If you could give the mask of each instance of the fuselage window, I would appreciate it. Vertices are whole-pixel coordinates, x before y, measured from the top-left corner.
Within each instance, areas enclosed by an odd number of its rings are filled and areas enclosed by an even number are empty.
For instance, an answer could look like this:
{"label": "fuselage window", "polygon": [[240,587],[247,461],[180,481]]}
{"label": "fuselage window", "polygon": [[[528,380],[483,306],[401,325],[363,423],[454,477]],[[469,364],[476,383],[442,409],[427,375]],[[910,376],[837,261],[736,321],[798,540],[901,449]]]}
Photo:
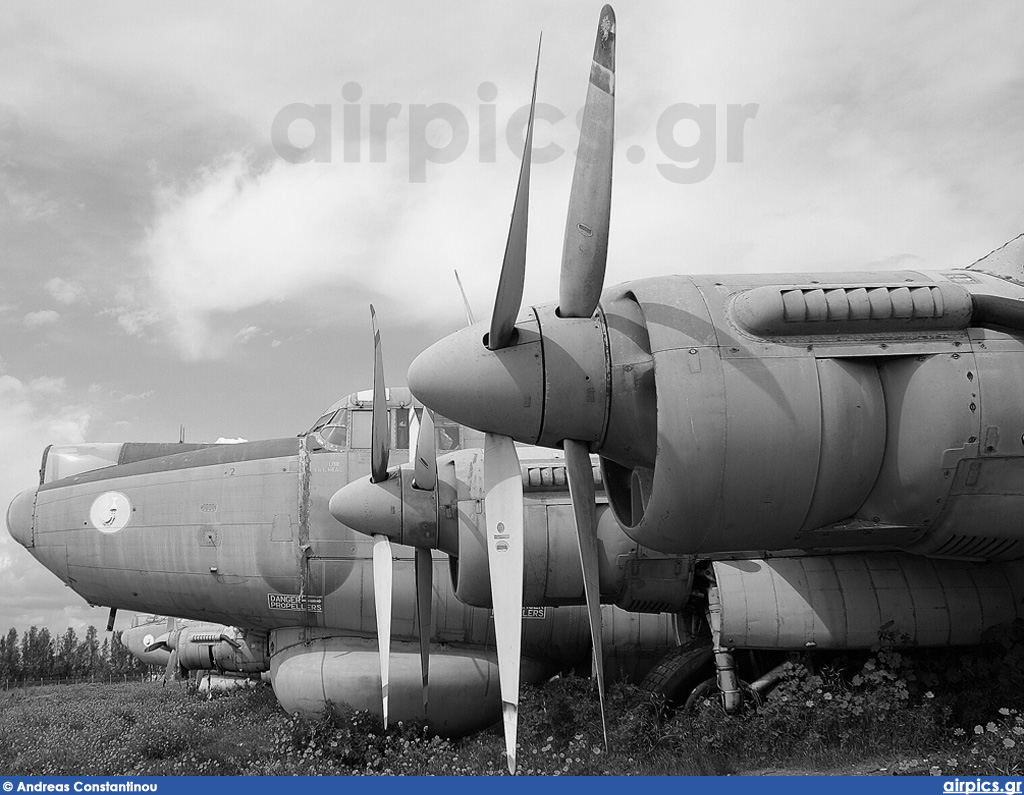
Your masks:
{"label": "fuselage window", "polygon": [[350,420],[351,428],[351,448],[356,449],[370,449],[372,441],[372,411],[366,410],[352,410]]}
{"label": "fuselage window", "polygon": [[406,407],[399,407],[391,410],[394,414],[395,424],[395,445],[396,449],[408,449],[410,442],[410,410]]}
{"label": "fuselage window", "polygon": [[435,425],[435,435],[436,447],[438,452],[444,452],[461,449],[462,445],[461,440],[461,427],[453,423],[444,423]]}

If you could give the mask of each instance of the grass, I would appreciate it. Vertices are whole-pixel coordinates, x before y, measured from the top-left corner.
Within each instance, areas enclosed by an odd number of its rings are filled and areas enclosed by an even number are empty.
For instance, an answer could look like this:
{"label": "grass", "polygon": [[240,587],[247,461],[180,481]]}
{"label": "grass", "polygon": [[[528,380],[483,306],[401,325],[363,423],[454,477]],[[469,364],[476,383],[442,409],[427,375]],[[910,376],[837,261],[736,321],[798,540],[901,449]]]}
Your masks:
{"label": "grass", "polygon": [[[713,703],[692,714],[671,713],[656,697],[630,686],[617,686],[608,693],[608,752],[604,748],[596,696],[588,680],[565,678],[522,691],[518,759],[520,773],[538,775],[714,775],[783,769],[790,772],[866,772],[1018,775],[1024,768],[1024,727],[1019,646],[1014,642],[982,652],[907,655],[882,649],[869,659],[835,660],[825,669],[792,664],[781,684],[761,707],[737,716],[727,716]],[[149,683],[64,685],[9,692],[0,697],[0,767],[9,775],[497,775],[505,773],[503,739],[498,727],[458,741],[436,737],[419,724],[400,724],[382,733],[378,718],[360,712],[309,720],[283,714],[269,687],[207,697],[181,687]]]}

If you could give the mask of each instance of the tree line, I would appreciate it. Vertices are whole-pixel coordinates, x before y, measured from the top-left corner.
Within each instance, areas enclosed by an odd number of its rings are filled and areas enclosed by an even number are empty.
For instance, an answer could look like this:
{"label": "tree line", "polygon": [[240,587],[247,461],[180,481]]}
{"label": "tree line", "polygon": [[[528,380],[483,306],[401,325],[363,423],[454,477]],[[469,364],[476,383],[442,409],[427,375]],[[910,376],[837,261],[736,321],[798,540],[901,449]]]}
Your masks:
{"label": "tree line", "polygon": [[121,642],[119,632],[100,639],[99,634],[94,626],[90,625],[82,639],[71,626],[59,637],[52,636],[48,628],[32,627],[20,635],[15,628],[10,628],[5,636],[0,637],[0,680],[25,680],[104,677],[142,674],[153,669],[133,656]]}

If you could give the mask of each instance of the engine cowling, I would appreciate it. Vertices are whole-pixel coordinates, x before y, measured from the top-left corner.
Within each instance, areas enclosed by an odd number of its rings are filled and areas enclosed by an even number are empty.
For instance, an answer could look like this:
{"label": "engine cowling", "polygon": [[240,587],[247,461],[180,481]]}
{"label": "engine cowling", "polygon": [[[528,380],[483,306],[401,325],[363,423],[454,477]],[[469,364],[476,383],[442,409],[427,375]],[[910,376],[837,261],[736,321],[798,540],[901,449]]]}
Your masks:
{"label": "engine cowling", "polygon": [[[600,449],[609,502],[628,534],[642,545],[665,551],[723,557],[898,549],[978,560],[1004,560],[1024,556],[1024,533],[1013,519],[1024,506],[1024,420],[1012,411],[1023,372],[1020,340],[993,333],[987,343],[970,323],[976,302],[969,289],[1007,289],[985,275],[908,273],[843,275],[843,283],[829,283],[829,277],[732,277],[728,279],[669,277],[631,283],[627,294],[607,290],[603,299],[608,327],[634,327],[638,307],[649,342],[655,377],[653,416],[657,425],[657,453],[643,462],[608,438]],[[612,412],[618,402],[639,407],[640,393],[616,392],[612,376]],[[615,309],[632,300],[628,314]]]}
{"label": "engine cowling", "polygon": [[212,625],[185,626],[170,635],[168,646],[177,652],[178,665],[187,670],[209,670],[238,673],[260,673],[268,670],[270,665],[267,643],[267,636],[264,632]]}
{"label": "engine cowling", "polygon": [[[490,579],[485,540],[484,454],[479,450],[464,450],[438,458],[436,490],[422,491],[416,488],[411,464],[391,469],[386,480],[376,483],[364,478],[345,485],[332,497],[329,508],[337,520],[361,532],[384,535],[400,543],[443,551],[449,556],[453,590],[460,602],[477,607],[491,608]],[[556,451],[520,447],[524,502],[524,605],[537,607],[586,604],[579,553],[564,461]],[[693,565],[692,557],[654,552],[640,547],[623,533],[599,491],[597,501],[600,600],[637,612],[679,612],[689,596]]]}
{"label": "engine cowling", "polygon": [[[524,606],[553,606],[586,604],[572,506],[568,497],[565,464],[546,453],[544,459],[524,459],[522,464],[524,496]],[[688,556],[665,555],[640,548],[623,533],[601,494],[597,511],[598,565],[601,601],[639,612],[677,612],[689,597],[694,560]],[[482,457],[474,454],[456,458],[438,470],[462,485],[447,491],[453,501],[439,506],[439,513],[458,517],[456,535],[448,549],[453,589],[457,599],[470,606],[490,608],[492,603],[486,543]]]}

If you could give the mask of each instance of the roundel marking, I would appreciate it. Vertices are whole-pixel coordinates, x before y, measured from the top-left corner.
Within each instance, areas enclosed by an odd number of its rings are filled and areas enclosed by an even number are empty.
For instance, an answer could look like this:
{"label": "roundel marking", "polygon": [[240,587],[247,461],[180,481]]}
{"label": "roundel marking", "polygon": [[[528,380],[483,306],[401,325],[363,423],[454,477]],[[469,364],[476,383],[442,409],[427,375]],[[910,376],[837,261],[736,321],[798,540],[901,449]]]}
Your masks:
{"label": "roundel marking", "polygon": [[93,502],[90,512],[90,520],[93,527],[102,532],[109,533],[117,532],[126,526],[131,518],[132,509],[129,499],[121,492],[107,492],[97,497]]}
{"label": "roundel marking", "polygon": [[153,643],[155,639],[152,634],[146,634],[143,639],[143,650],[147,649]]}

